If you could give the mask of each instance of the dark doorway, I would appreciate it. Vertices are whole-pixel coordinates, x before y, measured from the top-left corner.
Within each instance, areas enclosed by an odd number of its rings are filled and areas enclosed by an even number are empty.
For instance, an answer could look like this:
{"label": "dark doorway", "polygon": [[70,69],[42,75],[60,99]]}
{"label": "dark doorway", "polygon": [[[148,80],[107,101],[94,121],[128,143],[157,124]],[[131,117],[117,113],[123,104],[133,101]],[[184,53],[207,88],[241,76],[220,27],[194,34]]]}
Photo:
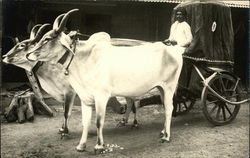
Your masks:
{"label": "dark doorway", "polygon": [[108,33],[111,34],[111,15],[95,14],[87,14],[86,17],[86,27],[87,29],[86,33],[90,35],[94,33],[103,31]]}

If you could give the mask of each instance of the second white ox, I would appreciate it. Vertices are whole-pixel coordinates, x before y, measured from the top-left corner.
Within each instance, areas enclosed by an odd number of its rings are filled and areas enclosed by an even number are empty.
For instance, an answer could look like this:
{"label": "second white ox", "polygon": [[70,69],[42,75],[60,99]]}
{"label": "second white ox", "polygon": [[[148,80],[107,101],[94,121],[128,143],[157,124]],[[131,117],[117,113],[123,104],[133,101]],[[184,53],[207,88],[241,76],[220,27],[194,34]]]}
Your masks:
{"label": "second white ox", "polygon": [[[142,95],[154,88],[158,88],[161,93],[161,97],[165,108],[165,120],[162,137],[161,138],[162,142],[168,142],[170,139],[170,127],[173,108],[172,100],[179,78],[182,65],[182,54],[185,48],[175,47],[169,47],[160,42],[151,43],[138,46],[127,47],[117,46],[113,46],[110,41],[110,36],[106,33],[102,32],[94,34],[85,42],[77,42],[74,48],[74,42],[62,31],[70,14],[78,10],[77,8],[66,13],[58,28],[47,32],[34,48],[26,57],[30,60],[35,60],[57,62],[67,52],[71,52],[65,63],[69,66],[69,73],[67,78],[74,89],[81,99],[83,132],[79,145],[75,148],[79,151],[84,151],[86,147],[87,137],[92,114],[92,107],[95,106],[96,111],[97,143],[95,147],[95,151],[99,152],[104,150],[103,129],[107,102],[110,97],[115,96],[120,96],[132,98]],[[74,58],[70,64],[71,55]],[[53,52],[51,55],[47,52]]]}
{"label": "second white ox", "polygon": [[[71,110],[73,106],[76,94],[70,84],[65,78],[62,65],[58,64],[52,64],[45,62],[38,67],[35,73],[41,86],[44,90],[58,101],[64,103],[64,122],[62,126],[58,131],[63,135],[69,133],[68,126],[68,120],[71,114]],[[32,30],[30,35],[30,39],[25,40],[18,43],[4,56],[3,62],[7,64],[12,64],[19,67],[24,68],[27,72],[31,72],[37,63],[38,62],[29,61],[26,59],[26,55],[32,48],[35,44],[41,37],[44,33],[44,29],[49,25],[47,24],[42,25],[38,25],[34,26]],[[64,15],[62,15],[57,18],[59,20]],[[54,27],[58,24],[54,23]]]}

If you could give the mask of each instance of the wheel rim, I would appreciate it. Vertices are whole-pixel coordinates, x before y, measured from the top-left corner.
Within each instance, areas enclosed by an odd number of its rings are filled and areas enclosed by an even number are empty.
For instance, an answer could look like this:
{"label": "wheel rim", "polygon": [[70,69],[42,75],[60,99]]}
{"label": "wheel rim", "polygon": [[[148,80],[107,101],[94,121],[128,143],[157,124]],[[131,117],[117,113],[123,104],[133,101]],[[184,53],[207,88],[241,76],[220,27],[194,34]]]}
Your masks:
{"label": "wheel rim", "polygon": [[174,98],[174,111],[173,116],[181,115],[186,113],[190,111],[191,108],[192,110],[194,103],[195,105],[195,97],[193,96],[192,95],[188,90],[182,89],[180,90],[178,90],[177,94]]}
{"label": "wheel rim", "polygon": [[[212,124],[217,125],[223,125],[229,123],[233,120],[234,120],[240,108],[240,105],[236,105],[230,104],[220,100],[217,96],[216,96],[206,87],[202,97],[203,99],[203,110],[204,114],[206,117]],[[237,101],[239,101],[239,91],[237,86],[235,90],[236,79],[233,77],[229,75],[225,74],[219,74],[221,75],[217,75],[212,79],[208,82],[208,85],[215,91],[224,98],[228,100],[236,102]]]}

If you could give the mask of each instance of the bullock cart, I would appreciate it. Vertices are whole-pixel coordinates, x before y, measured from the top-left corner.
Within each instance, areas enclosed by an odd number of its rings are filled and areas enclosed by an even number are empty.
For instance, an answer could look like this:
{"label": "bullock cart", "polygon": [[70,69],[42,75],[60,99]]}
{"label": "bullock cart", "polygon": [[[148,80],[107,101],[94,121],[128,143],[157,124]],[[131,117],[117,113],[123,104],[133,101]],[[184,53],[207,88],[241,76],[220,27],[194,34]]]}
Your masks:
{"label": "bullock cart", "polygon": [[[243,99],[240,88],[240,78],[235,75],[233,70],[234,66],[233,58],[234,54],[233,48],[234,46],[234,36],[230,8],[221,2],[194,1],[192,2],[181,3],[174,8],[172,16],[172,22],[174,22],[177,9],[181,7],[186,10],[187,16],[186,22],[190,25],[193,36],[193,40],[183,55],[183,66],[176,93],[173,99],[174,107],[173,116],[175,116],[187,113],[193,106],[197,100],[201,100],[202,108],[204,114],[208,121],[215,125],[224,125],[229,123],[234,120],[240,109],[240,105],[250,100],[248,99]],[[134,45],[144,44],[146,42],[144,41],[113,39],[115,45],[133,46]],[[141,101],[159,94],[154,90],[139,98]]]}
{"label": "bullock cart", "polygon": [[173,11],[172,20],[174,23],[175,19],[175,15],[178,8],[184,8],[187,14],[186,22],[190,25],[193,36],[193,40],[190,45],[186,50],[183,56],[184,61],[182,70],[176,95],[174,99],[174,106],[176,114],[181,114],[189,111],[193,106],[196,100],[200,98],[201,100],[203,112],[208,121],[215,125],[222,125],[227,124],[234,120],[240,108],[240,105],[248,101],[247,99],[243,101],[243,96],[240,89],[240,78],[234,74],[234,54],[237,55],[234,51],[234,34],[231,15],[231,9],[222,2],[200,1],[190,2],[182,3],[176,6]]}
{"label": "bullock cart", "polygon": [[[240,109],[240,105],[248,101],[248,99],[243,100],[240,88],[240,78],[230,71],[229,71],[220,67],[232,67],[234,63],[230,61],[218,60],[209,60],[202,58],[197,58],[183,55],[184,60],[191,64],[195,72],[191,72],[199,76],[201,82],[197,82],[198,88],[190,89],[190,87],[185,87],[179,83],[179,85],[177,89],[177,93],[174,98],[174,105],[175,111],[180,114],[187,112],[192,108],[196,100],[201,99],[202,109],[204,114],[208,121],[215,125],[224,125],[229,123],[234,120]],[[199,85],[201,83],[201,95],[198,94],[199,91]]]}

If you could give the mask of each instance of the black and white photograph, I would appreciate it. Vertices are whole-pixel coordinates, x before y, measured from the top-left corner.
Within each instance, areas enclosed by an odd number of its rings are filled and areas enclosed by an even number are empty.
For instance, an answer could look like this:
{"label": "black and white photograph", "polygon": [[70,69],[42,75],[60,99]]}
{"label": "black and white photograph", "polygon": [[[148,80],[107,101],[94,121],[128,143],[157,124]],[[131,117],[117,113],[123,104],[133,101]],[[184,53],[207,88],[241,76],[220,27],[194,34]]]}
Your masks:
{"label": "black and white photograph", "polygon": [[0,49],[1,55],[0,78],[0,109],[1,127],[0,146],[1,158],[160,158],[249,158],[249,134],[250,68],[250,42],[249,21],[250,5],[248,0],[233,1],[229,0],[0,0],[0,34],[1,40]]}

